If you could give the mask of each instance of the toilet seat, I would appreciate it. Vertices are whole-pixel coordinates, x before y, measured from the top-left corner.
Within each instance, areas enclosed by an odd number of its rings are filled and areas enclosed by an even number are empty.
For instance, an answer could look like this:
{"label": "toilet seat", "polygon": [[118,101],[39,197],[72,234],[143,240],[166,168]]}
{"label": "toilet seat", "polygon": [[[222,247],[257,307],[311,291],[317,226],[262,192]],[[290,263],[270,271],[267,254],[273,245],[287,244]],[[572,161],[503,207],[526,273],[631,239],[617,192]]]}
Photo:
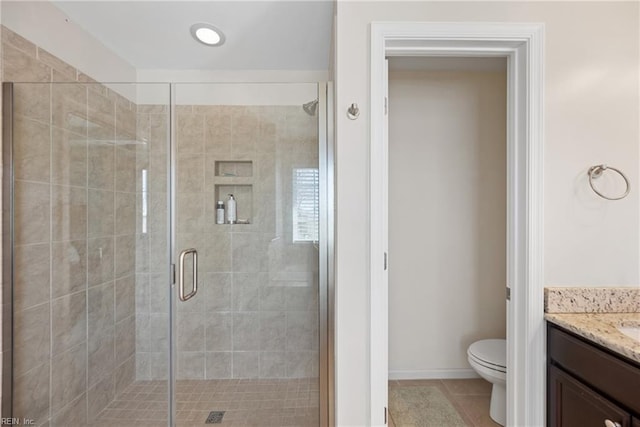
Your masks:
{"label": "toilet seat", "polygon": [[478,364],[486,368],[499,372],[506,373],[506,340],[502,339],[488,339],[475,342],[469,347],[467,352],[469,357]]}

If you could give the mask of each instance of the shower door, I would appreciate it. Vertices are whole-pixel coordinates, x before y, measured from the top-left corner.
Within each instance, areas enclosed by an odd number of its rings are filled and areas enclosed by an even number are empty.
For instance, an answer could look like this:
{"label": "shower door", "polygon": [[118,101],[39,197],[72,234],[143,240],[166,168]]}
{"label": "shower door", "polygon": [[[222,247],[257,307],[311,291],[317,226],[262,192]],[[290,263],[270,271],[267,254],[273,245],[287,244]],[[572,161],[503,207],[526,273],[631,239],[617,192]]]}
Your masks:
{"label": "shower door", "polygon": [[[174,211],[172,217],[175,243],[172,252],[177,276],[173,301],[175,314],[174,335],[175,421],[203,423],[209,418],[255,425],[276,425],[317,426],[319,422],[319,194],[317,84],[176,84],[173,89],[173,119]],[[221,221],[216,215],[220,201],[225,208]],[[230,215],[230,198],[235,200],[235,215]]]}

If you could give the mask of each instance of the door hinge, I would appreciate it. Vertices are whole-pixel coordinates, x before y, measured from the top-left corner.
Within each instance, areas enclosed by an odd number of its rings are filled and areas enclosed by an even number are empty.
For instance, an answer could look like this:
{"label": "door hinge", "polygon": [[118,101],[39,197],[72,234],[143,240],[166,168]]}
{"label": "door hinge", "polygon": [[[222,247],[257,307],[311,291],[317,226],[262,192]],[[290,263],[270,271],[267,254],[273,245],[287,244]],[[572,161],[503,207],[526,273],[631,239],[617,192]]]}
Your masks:
{"label": "door hinge", "polygon": [[387,115],[388,113],[388,97],[385,97],[384,100],[384,114]]}
{"label": "door hinge", "polygon": [[386,252],[384,254],[384,270],[387,270],[388,264],[388,256]]}
{"label": "door hinge", "polygon": [[387,423],[387,407],[385,407],[384,410],[384,422],[386,426]]}
{"label": "door hinge", "polygon": [[510,287],[506,287],[506,297],[507,301],[510,301],[511,299],[511,291]]}

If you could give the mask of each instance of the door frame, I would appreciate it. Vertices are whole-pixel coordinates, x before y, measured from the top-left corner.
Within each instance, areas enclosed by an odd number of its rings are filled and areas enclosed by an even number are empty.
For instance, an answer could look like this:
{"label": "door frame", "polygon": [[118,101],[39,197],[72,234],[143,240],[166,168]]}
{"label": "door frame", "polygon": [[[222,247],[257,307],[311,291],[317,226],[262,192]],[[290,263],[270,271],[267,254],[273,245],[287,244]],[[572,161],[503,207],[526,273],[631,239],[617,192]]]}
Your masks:
{"label": "door frame", "polygon": [[385,114],[387,80],[385,62],[386,57],[443,57],[507,57],[507,290],[511,292],[507,307],[507,426],[535,426],[545,424],[545,362],[546,358],[544,317],[543,278],[543,64],[544,24],[537,23],[421,22],[373,22],[371,26],[370,109],[371,118],[370,173],[370,331],[370,425],[385,425],[388,402],[388,274],[386,258],[388,251],[388,130]]}

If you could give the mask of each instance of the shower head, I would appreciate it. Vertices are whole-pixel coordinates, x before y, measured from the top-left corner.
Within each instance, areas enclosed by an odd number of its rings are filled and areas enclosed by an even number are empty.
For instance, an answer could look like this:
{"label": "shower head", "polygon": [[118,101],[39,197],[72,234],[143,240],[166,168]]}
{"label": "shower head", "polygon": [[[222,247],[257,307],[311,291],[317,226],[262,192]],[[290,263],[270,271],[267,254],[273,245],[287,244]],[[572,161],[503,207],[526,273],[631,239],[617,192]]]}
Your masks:
{"label": "shower head", "polygon": [[302,105],[303,110],[308,114],[313,117],[316,113],[318,105],[318,100],[316,99],[314,100],[306,103]]}

